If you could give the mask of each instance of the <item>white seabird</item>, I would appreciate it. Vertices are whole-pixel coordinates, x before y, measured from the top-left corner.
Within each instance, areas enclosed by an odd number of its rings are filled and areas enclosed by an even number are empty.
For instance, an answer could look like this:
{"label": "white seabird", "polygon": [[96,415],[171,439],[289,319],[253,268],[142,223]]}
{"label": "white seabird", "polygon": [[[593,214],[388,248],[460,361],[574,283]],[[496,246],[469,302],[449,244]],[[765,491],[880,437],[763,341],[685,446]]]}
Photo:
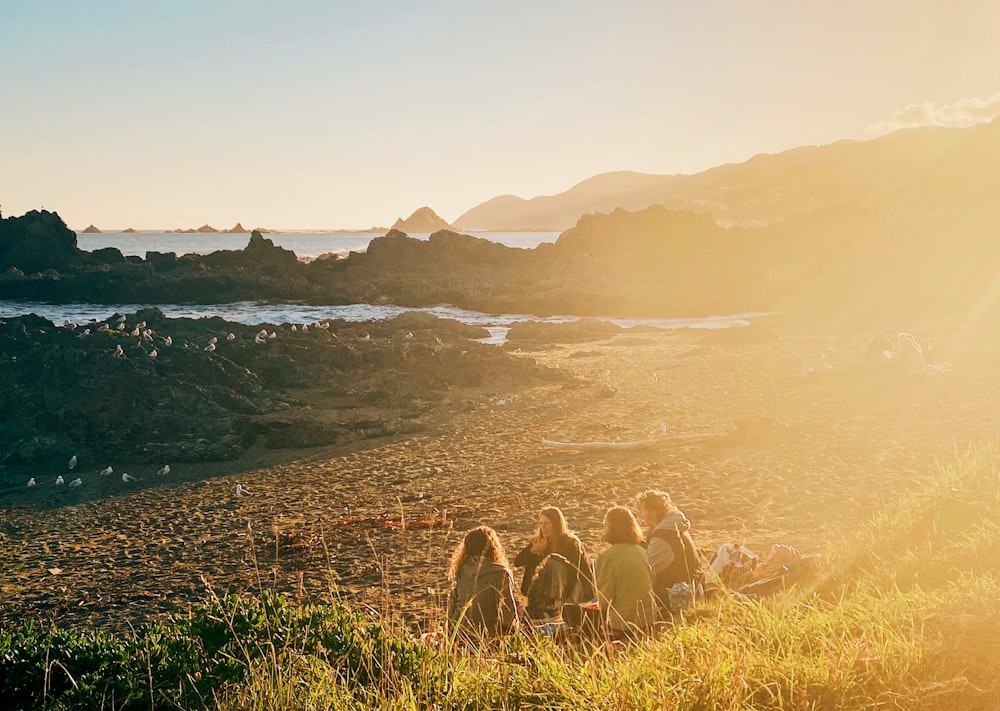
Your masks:
{"label": "white seabird", "polygon": [[69,459],[68,466],[70,470],[71,468],[71,470],[76,467],[78,461],[76,455],[74,455]]}
{"label": "white seabird", "polygon": [[64,480],[61,474],[56,478],[55,483],[57,485],[62,485],[64,484]]}
{"label": "white seabird", "polygon": [[113,467],[109,466],[102,470],[101,470],[100,474],[105,476],[109,475],[113,473]]}
{"label": "white seabird", "polygon": [[209,352],[213,352],[217,349],[215,343],[209,343],[204,349],[204,351]]}
{"label": "white seabird", "polygon": [[238,483],[236,486],[235,492],[238,497],[243,497],[250,496],[253,494]]}
{"label": "white seabird", "polygon": [[269,339],[275,339],[276,337],[276,333],[275,331],[271,331],[268,336]]}
{"label": "white seabird", "polygon": [[109,328],[108,324],[104,323],[103,323],[98,326],[98,332],[104,332],[109,330]]}
{"label": "white seabird", "polygon": [[292,332],[296,332],[298,330],[296,325],[294,324],[292,325],[291,325],[290,329]]}
{"label": "white seabird", "polygon": [[138,337],[139,336],[141,331],[137,325],[130,333],[130,336],[134,337]]}
{"label": "white seabird", "polygon": [[263,337],[259,334],[257,334],[254,339],[256,344],[262,344],[266,343],[266,337]]}
{"label": "white seabird", "polygon": [[122,474],[121,480],[126,483],[135,481],[137,479],[126,472]]}
{"label": "white seabird", "polygon": [[73,488],[81,486],[83,482],[81,478],[77,478],[70,482],[69,487]]}
{"label": "white seabird", "polygon": [[227,341],[231,341],[235,340],[236,337],[234,333],[230,332],[227,336]]}
{"label": "white seabird", "polygon": [[115,349],[114,356],[121,359],[126,357],[123,351],[121,344],[118,344]]}
{"label": "white seabird", "polygon": [[162,476],[167,475],[169,474],[171,470],[169,464],[167,464],[157,471],[157,475]]}
{"label": "white seabird", "polygon": [[209,344],[212,345],[216,344],[218,342],[218,338],[215,336],[214,336],[209,340]]}
{"label": "white seabird", "polygon": [[156,359],[158,355],[158,352],[155,348],[149,352],[148,356],[153,359]]}
{"label": "white seabird", "polygon": [[34,477],[29,478],[29,479],[27,483],[27,487],[29,488],[37,486],[36,485],[36,481]]}
{"label": "white seabird", "polygon": [[171,336],[167,336],[164,342],[166,346],[168,346],[172,345],[172,338]]}

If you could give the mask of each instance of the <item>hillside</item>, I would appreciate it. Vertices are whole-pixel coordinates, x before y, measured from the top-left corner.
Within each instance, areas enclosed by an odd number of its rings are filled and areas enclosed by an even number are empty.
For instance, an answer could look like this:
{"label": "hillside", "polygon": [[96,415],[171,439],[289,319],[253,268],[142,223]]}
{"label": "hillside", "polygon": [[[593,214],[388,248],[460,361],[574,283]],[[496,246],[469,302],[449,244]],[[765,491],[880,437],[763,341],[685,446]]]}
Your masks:
{"label": "hillside", "polygon": [[[869,141],[845,140],[822,146],[799,147],[775,154],[761,154],[739,164],[725,164],[694,175],[653,175],[624,171],[594,176],[557,195],[524,199],[510,195],[499,196],[472,208],[453,222],[458,229],[568,229],[584,214],[622,209],[637,211],[654,204],[712,215],[721,224],[759,225],[776,223],[790,216],[845,204],[862,206],[902,199],[905,203],[923,194],[918,184],[924,176],[930,185],[960,192],[967,189],[997,193],[996,170],[984,165],[996,152],[1000,121],[967,128],[928,127],[901,131]],[[953,181],[955,167],[976,177],[976,187]],[[945,178],[934,179],[941,167],[949,168]],[[985,176],[978,167],[988,168]]]}

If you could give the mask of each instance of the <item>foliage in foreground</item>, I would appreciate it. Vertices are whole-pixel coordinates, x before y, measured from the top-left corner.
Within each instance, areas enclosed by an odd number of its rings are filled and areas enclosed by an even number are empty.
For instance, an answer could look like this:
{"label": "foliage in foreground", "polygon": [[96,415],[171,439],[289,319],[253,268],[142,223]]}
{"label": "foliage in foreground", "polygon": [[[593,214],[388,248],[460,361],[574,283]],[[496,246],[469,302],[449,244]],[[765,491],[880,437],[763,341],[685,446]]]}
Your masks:
{"label": "foliage in foreground", "polygon": [[342,608],[292,607],[277,595],[223,599],[198,607],[189,616],[147,626],[127,640],[29,625],[0,637],[0,695],[15,708],[52,706],[103,708],[340,709],[477,709],[481,708],[612,709],[768,709],[773,708],[1000,709],[1000,444],[966,456],[930,476],[924,490],[883,514],[827,561],[825,577],[764,604],[731,597],[701,608],[693,618],[664,630],[654,640],[630,646],[559,647],[544,639],[515,638],[491,648],[430,650]]}

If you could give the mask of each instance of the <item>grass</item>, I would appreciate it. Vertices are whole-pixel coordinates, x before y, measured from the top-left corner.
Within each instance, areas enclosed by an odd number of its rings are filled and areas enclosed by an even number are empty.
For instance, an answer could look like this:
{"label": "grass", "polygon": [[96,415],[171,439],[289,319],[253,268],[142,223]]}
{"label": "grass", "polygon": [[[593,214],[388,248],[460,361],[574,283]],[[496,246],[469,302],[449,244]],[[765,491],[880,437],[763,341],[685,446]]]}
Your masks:
{"label": "grass", "polygon": [[341,607],[297,606],[272,593],[210,600],[185,615],[146,625],[127,638],[29,624],[0,634],[0,694],[7,708],[200,709],[239,711],[310,709],[843,709],[1000,709],[1000,445],[995,444],[957,457],[951,465],[928,472],[923,490],[881,514],[828,557],[820,577],[763,603],[730,596],[700,607],[690,619],[662,630],[655,639],[631,645],[559,646],[544,638],[516,637],[475,650],[447,643],[435,650],[409,638],[404,632]]}

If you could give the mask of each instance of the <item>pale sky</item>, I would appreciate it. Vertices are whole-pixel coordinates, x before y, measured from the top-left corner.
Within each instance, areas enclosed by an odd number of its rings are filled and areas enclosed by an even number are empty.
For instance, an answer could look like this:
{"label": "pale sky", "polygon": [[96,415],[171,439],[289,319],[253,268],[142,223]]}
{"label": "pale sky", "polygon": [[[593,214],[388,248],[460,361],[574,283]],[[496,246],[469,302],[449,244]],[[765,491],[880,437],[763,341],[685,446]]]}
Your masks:
{"label": "pale sky", "polygon": [[970,123],[1000,114],[1000,3],[995,0],[539,0],[506,2],[277,0],[4,0],[0,14],[0,204],[6,217],[42,207],[59,212],[70,227],[143,228],[262,226],[282,229],[382,227],[426,204],[448,221],[491,196],[555,194],[597,173],[621,169],[652,173],[691,173],[760,153],[848,138],[864,139],[905,125]]}

